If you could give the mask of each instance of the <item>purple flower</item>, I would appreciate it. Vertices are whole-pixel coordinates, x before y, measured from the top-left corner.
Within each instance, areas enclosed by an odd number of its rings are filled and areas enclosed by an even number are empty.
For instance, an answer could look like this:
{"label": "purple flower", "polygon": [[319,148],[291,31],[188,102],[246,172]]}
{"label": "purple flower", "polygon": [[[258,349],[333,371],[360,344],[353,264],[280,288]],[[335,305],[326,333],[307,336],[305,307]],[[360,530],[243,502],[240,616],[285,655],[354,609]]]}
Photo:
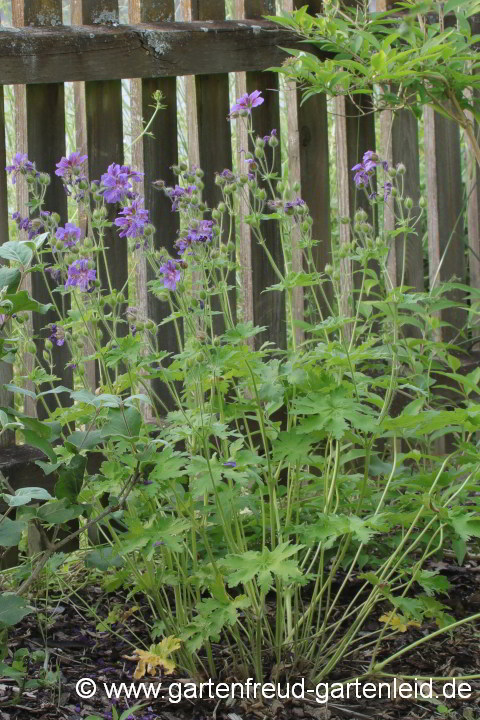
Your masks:
{"label": "purple flower", "polygon": [[68,248],[75,246],[80,239],[81,235],[81,229],[73,224],[68,222],[67,222],[64,227],[58,227],[56,234],[56,238],[64,242],[64,246]]}
{"label": "purple flower", "polygon": [[62,157],[58,163],[56,163],[57,170],[55,172],[56,176],[70,178],[75,175],[78,176],[81,172],[80,166],[87,160],[88,156],[86,155],[81,155],[79,151],[75,151],[67,157]]}
{"label": "purple flower", "polygon": [[386,202],[391,193],[392,189],[392,183],[390,182],[385,182],[384,185],[384,201]]}
{"label": "purple flower", "polygon": [[264,102],[264,98],[261,95],[261,91],[255,90],[250,94],[246,93],[239,99],[233,104],[230,110],[230,116],[233,117],[237,116],[238,113],[245,111],[249,114],[251,114],[251,109],[260,105]]}
{"label": "purple flower", "polygon": [[288,214],[292,214],[294,213],[296,208],[305,206],[305,201],[298,197],[293,201],[285,202],[284,207],[284,211]]}
{"label": "purple flower", "polygon": [[123,207],[119,214],[124,217],[117,217],[114,222],[117,226],[121,228],[120,237],[131,237],[135,238],[143,235],[146,223],[148,223],[148,211],[142,207],[143,203],[143,198],[137,198],[128,206]]}
{"label": "purple flower", "polygon": [[223,466],[234,468],[238,465],[237,464],[235,461],[229,461],[222,464],[225,465]]}
{"label": "purple flower", "polygon": [[195,185],[189,185],[186,189],[176,184],[174,188],[167,188],[166,193],[172,201],[172,211],[176,211],[178,208],[180,199],[191,196],[196,189],[197,189]]}
{"label": "purple flower", "polygon": [[16,153],[13,159],[13,164],[5,167],[7,173],[12,174],[12,183],[16,184],[17,175],[21,174],[25,175],[30,171],[36,172],[35,165],[34,163],[28,160],[28,154]]}
{"label": "purple flower", "polygon": [[93,288],[92,282],[96,280],[96,270],[89,267],[91,260],[89,259],[80,259],[74,261],[68,268],[68,278],[65,287],[77,287],[84,292],[91,292]]}
{"label": "purple flower", "polygon": [[14,219],[21,230],[29,230],[31,225],[29,218],[25,217],[26,218],[22,218],[19,212],[14,212],[12,215],[12,219]]}
{"label": "purple flower", "polygon": [[101,181],[104,187],[104,198],[106,202],[111,203],[119,202],[132,197],[132,189],[131,180],[137,181],[141,181],[143,177],[143,173],[139,173],[128,166],[121,166],[113,162],[108,168],[106,173],[101,176]]}
{"label": "purple flower", "polygon": [[175,244],[180,255],[184,253],[186,249],[195,244],[210,242],[213,236],[213,221],[207,220],[200,220],[191,225],[188,229],[187,235],[178,239]]}
{"label": "purple flower", "polygon": [[272,129],[270,134],[263,137],[263,141],[266,145],[272,137],[277,137],[277,131],[276,129]]}
{"label": "purple flower", "polygon": [[175,291],[181,276],[181,273],[177,266],[179,261],[172,259],[168,259],[165,264],[160,267],[159,271],[164,277],[164,286],[169,289]]}
{"label": "purple flower", "polygon": [[54,344],[58,346],[63,346],[65,341],[65,334],[63,329],[55,324],[51,324],[51,334],[48,339]]}
{"label": "purple flower", "polygon": [[53,267],[54,266],[50,266],[45,269],[46,272],[48,272],[52,279],[52,280],[57,281],[60,279],[61,275],[61,270]]}
{"label": "purple flower", "polygon": [[369,150],[364,153],[361,163],[357,163],[351,170],[355,173],[354,178],[354,182],[358,188],[365,187],[370,184],[370,177],[378,166],[382,166],[384,172],[388,171],[388,162],[380,160],[379,156],[373,150]]}

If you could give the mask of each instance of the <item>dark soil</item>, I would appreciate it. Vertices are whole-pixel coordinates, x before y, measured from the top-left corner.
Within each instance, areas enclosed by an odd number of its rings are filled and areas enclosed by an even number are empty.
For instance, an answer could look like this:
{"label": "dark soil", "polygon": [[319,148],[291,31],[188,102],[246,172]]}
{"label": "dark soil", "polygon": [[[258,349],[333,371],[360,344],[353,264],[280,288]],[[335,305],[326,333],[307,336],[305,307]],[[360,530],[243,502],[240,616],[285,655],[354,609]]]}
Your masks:
{"label": "dark soil", "polygon": [[[147,648],[151,641],[145,621],[151,620],[147,604],[138,599],[128,601],[120,594],[105,594],[101,588],[86,586],[68,601],[51,595],[47,603],[37,603],[39,615],[31,614],[10,632],[9,654],[4,663],[11,664],[14,651],[25,647],[29,653],[25,660],[28,664],[27,683],[20,693],[18,682],[0,676],[0,720],[83,720],[92,714],[107,719],[112,719],[111,704],[115,705],[120,715],[127,707],[124,699],[110,701],[105,694],[102,683],[132,683],[135,662],[125,658],[136,648]],[[454,720],[480,720],[480,680],[473,680],[468,698],[423,700],[419,699],[357,699],[329,701],[328,705],[316,703],[314,694],[309,699],[287,700],[184,700],[174,704],[165,699],[138,699],[145,706],[133,716],[137,720],[251,720],[259,718],[333,720],[348,718],[352,720],[368,718],[423,720],[445,716]],[[399,685],[402,676],[448,677],[480,673],[480,625],[479,621],[459,627],[453,634],[443,634],[399,660],[398,666],[389,666],[385,669],[396,676]],[[449,579],[452,586],[449,597],[443,600],[457,619],[480,612],[480,566],[476,560],[470,560],[459,568],[452,559],[452,564],[441,563],[435,566]],[[390,654],[436,628],[425,623],[419,628],[408,628],[407,632],[395,636],[385,650]],[[340,677],[354,677],[361,674],[369,659],[367,651],[351,656],[336,677],[328,678],[332,684]],[[77,680],[87,677],[95,680],[99,689],[92,700],[80,700],[76,692]],[[121,609],[117,622],[111,625],[111,631],[104,631],[88,613],[93,606],[101,618],[106,618],[115,605]],[[162,681],[162,690],[170,683],[193,682],[179,673],[164,677],[144,677],[146,683]],[[224,648],[215,647],[226,675],[221,679],[231,683],[236,679],[229,671],[232,661]],[[58,674],[46,677],[42,662],[34,661],[30,654],[48,648],[48,671]],[[366,632],[378,628],[377,621],[371,620]],[[442,683],[434,683],[435,691],[441,692]],[[131,698],[128,708],[137,702]]]}

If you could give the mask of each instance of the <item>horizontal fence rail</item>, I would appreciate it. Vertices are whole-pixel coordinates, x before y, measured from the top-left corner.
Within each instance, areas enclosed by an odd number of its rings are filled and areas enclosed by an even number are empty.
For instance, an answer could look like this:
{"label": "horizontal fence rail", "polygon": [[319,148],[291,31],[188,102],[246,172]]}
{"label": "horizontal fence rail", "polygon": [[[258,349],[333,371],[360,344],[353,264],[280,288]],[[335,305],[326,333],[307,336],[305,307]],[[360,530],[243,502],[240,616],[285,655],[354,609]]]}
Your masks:
{"label": "horizontal fence rail", "polygon": [[[285,108],[281,108],[278,75],[264,71],[287,58],[283,47],[313,48],[298,43],[298,38],[263,18],[275,14],[275,0],[234,0],[233,19],[227,20],[224,0],[183,0],[180,9],[174,0],[129,0],[129,25],[121,25],[118,0],[71,0],[72,26],[62,25],[62,0],[13,0],[13,27],[0,26],[0,164],[7,164],[3,85],[15,85],[15,119],[16,151],[27,153],[40,169],[53,175],[45,207],[60,214],[63,223],[68,219],[66,198],[60,180],[54,176],[55,164],[65,152],[65,82],[74,81],[76,149],[88,155],[88,178],[98,178],[111,162],[123,163],[125,133],[121,79],[130,79],[130,110],[133,138],[152,117],[151,93],[161,89],[168,107],[155,117],[151,136],[145,136],[132,147],[132,165],[144,173],[145,202],[157,231],[153,242],[172,253],[180,222],[165,196],[153,188],[152,182],[162,177],[170,185],[176,182],[171,167],[179,161],[180,109],[177,105],[177,90],[185,75],[188,160],[206,170],[204,197],[210,208],[221,199],[213,176],[235,161],[242,171],[246,141],[241,122],[227,123],[233,84],[227,73],[235,73],[235,96],[260,88],[266,99],[253,116],[255,131],[262,136],[286,121],[289,129],[278,136],[287,143],[291,182],[298,182],[313,219],[313,236],[320,241],[313,250],[318,271],[331,261],[333,213],[331,205],[331,177],[337,178],[336,243],[350,243],[350,226],[338,222],[339,216],[353,217],[358,207],[371,208],[363,195],[356,190],[351,170],[366,150],[375,150],[389,162],[406,164],[405,188],[413,203],[413,213],[420,213],[420,176],[426,179],[425,197],[428,210],[428,238],[417,237],[409,241],[406,256],[406,284],[421,292],[429,279],[469,281],[473,288],[480,285],[480,196],[477,165],[454,123],[425,110],[422,126],[406,108],[395,115],[385,110],[377,123],[367,97],[357,97],[355,105],[344,97],[329,105],[322,94],[301,103],[301,91],[288,84],[282,88]],[[263,291],[275,281],[243,217],[243,207],[236,238],[240,288],[232,290],[233,305],[241,306],[243,320],[269,327],[256,341],[274,341],[280,348],[286,345],[285,307],[280,293]],[[169,309],[146,293],[151,271],[139,255],[136,267],[136,305],[158,325]],[[8,207],[6,175],[0,169],[0,242],[8,240],[9,213],[18,210],[26,216],[26,186],[20,177],[16,186],[16,205]],[[126,281],[128,262],[126,246],[113,233],[109,253],[113,262],[112,283],[119,291]],[[450,324],[439,329],[440,338],[450,342],[465,323],[464,313],[449,307],[440,317]],[[356,280],[351,263],[345,260],[341,275],[345,313],[351,312]],[[54,348],[55,369],[65,387],[73,386],[64,349]],[[25,481],[9,450],[1,463],[14,490]],[[158,327],[159,348],[175,353],[178,343],[171,323]],[[266,223],[266,244],[280,266],[283,261],[274,223]],[[11,379],[11,366],[0,365],[0,400],[3,405],[12,403],[12,396],[2,386]],[[388,259],[392,276],[399,276],[403,247],[398,243]],[[304,294],[298,290],[294,300],[296,320],[304,319]],[[46,287],[36,277],[31,292],[40,301],[48,299]],[[40,356],[43,348],[38,317],[30,325]],[[92,390],[100,384],[93,361],[86,370]],[[302,7],[308,0],[281,0],[284,10]],[[171,400],[158,381],[153,388],[167,408]],[[295,270],[302,271],[302,253],[293,247]],[[26,412],[41,416],[42,409],[27,399]],[[321,12],[322,0],[309,0],[310,12]],[[385,228],[393,230],[393,217],[385,211]],[[0,436],[0,446],[13,443],[13,435]],[[331,288],[325,285],[325,297],[331,299]],[[24,462],[34,468],[30,455]],[[42,326],[51,321],[43,316]]]}
{"label": "horizontal fence rail", "polygon": [[206,21],[147,23],[137,25],[113,27],[87,24],[81,27],[30,27],[19,30],[0,27],[0,84],[63,82],[177,76],[263,70],[267,67],[280,64],[287,56],[280,46],[299,47],[298,37],[260,18],[241,22],[229,21]]}

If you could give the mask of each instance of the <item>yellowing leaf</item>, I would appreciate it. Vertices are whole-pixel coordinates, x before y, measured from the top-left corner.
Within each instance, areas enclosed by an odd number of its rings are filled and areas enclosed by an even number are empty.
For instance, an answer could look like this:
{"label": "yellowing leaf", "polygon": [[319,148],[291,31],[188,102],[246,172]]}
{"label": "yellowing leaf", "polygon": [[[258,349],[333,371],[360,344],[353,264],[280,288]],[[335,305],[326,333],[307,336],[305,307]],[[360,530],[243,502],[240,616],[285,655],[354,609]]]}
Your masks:
{"label": "yellowing leaf", "polygon": [[402,632],[406,632],[409,626],[421,627],[421,624],[415,621],[408,621],[402,616],[397,615],[394,611],[383,615],[379,618],[379,622],[383,622],[391,626],[395,630]]}
{"label": "yellowing leaf", "polygon": [[151,675],[156,675],[156,667],[163,668],[165,674],[171,674],[175,669],[176,665],[174,661],[168,658],[172,653],[180,648],[181,640],[173,636],[165,637],[159,644],[151,645],[149,651],[135,649],[133,656],[123,656],[127,659],[137,661],[137,666],[134,675],[134,679],[141,679],[147,673]]}

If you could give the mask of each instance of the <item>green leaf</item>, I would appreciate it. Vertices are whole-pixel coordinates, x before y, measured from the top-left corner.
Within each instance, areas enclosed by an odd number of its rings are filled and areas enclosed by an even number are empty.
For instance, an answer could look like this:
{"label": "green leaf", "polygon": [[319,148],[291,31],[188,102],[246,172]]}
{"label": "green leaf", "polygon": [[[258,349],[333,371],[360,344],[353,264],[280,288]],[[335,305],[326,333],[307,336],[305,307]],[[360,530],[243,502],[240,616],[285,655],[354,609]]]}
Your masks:
{"label": "green leaf", "polygon": [[65,499],[50,502],[38,508],[36,514],[39,519],[48,524],[62,524],[80,516],[84,511],[84,506],[80,505],[69,505],[67,500]]}
{"label": "green leaf", "polygon": [[300,581],[303,576],[301,571],[298,567],[298,561],[288,559],[297,553],[304,546],[282,543],[272,551],[265,547],[262,551],[247,551],[240,555],[229,555],[224,559],[224,564],[231,573],[228,577],[228,585],[233,587],[251,581],[256,575],[261,591],[266,594],[273,585],[273,576],[279,577],[285,582]]}
{"label": "green leaf", "polygon": [[88,431],[74,431],[66,440],[73,445],[79,450],[86,449],[86,450],[91,449],[103,442],[102,433],[98,430],[92,430]]}
{"label": "green leaf", "polygon": [[13,294],[9,293],[4,296],[3,301],[4,306],[8,308],[8,313],[12,314],[24,311],[34,311],[43,314],[47,313],[49,309],[53,307],[51,303],[45,304],[40,303],[29,296],[27,291],[20,291]]}
{"label": "green leaf", "polygon": [[13,241],[9,241],[0,245],[0,258],[17,262],[24,267],[28,265],[33,256],[33,252],[32,251],[25,242]]}
{"label": "green leaf", "polygon": [[26,443],[43,451],[51,461],[53,463],[57,462],[57,457],[55,453],[51,444],[44,438],[40,436],[35,432],[30,430],[24,429],[23,433]]}
{"label": "green leaf", "polygon": [[82,488],[85,471],[87,462],[87,458],[81,455],[75,455],[71,460],[68,466],[64,467],[59,473],[59,479],[55,485],[55,496],[59,499],[65,498],[71,502],[75,502]]}
{"label": "green leaf", "polygon": [[34,400],[38,399],[36,393],[28,389],[19,387],[13,384],[8,383],[4,385],[5,389],[11,392],[18,393],[22,395],[27,396]]}
{"label": "green leaf", "polygon": [[8,288],[8,292],[13,293],[17,290],[21,277],[20,271],[16,268],[0,267],[0,288],[6,287]]}
{"label": "green leaf", "polygon": [[25,599],[14,594],[10,594],[2,593],[0,596],[0,625],[8,626],[12,626],[18,623],[27,615],[34,611],[33,607],[28,606]]}
{"label": "green leaf", "polygon": [[134,407],[129,407],[125,409],[110,409],[108,415],[108,420],[101,430],[101,434],[103,438],[110,438],[115,437],[130,438],[138,436],[142,425],[142,417],[138,410]]}
{"label": "green leaf", "polygon": [[3,497],[6,503],[11,507],[19,507],[27,504],[34,500],[49,500],[53,498],[44,488],[34,487],[27,487],[16,490],[15,495],[10,495],[6,493],[3,493]]}
{"label": "green leaf", "polygon": [[21,521],[12,520],[5,516],[0,524],[0,547],[14,547],[20,542],[22,534],[26,527],[26,523]]}
{"label": "green leaf", "polygon": [[85,558],[85,566],[91,568],[95,568],[102,571],[105,571],[111,567],[115,567],[119,568],[124,565],[124,561],[118,554],[114,554],[114,550],[110,547],[101,548],[88,553]]}

